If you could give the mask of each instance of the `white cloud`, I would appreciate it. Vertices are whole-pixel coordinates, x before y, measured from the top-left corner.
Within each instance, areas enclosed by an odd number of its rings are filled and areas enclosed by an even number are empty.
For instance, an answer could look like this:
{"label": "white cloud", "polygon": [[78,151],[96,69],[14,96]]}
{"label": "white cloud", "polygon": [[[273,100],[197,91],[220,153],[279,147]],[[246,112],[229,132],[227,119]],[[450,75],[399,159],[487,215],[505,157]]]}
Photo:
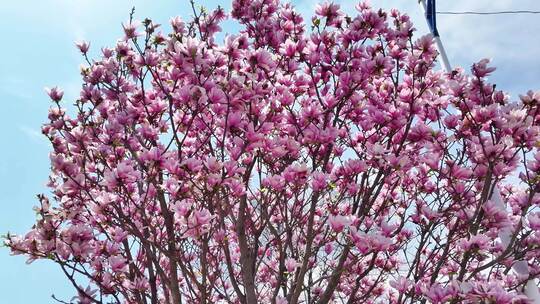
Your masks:
{"label": "white cloud", "polygon": [[[19,78],[11,77],[0,77],[0,94],[5,94],[16,98],[20,101],[23,101],[29,104],[32,96],[27,87],[25,81]],[[7,102],[9,101],[4,101]]]}
{"label": "white cloud", "polygon": [[20,125],[19,127],[19,131],[21,132],[27,137],[33,141],[37,143],[43,144],[47,144],[47,141],[45,136],[39,131],[31,127],[24,125]]}

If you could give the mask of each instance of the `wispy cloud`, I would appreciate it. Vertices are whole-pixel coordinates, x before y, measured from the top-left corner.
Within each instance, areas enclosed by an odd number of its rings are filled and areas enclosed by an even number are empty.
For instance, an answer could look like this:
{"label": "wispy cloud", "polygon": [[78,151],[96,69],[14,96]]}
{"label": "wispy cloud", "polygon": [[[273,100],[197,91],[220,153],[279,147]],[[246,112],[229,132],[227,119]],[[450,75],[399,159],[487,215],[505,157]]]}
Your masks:
{"label": "wispy cloud", "polygon": [[25,135],[28,138],[34,142],[41,144],[45,144],[46,145],[48,143],[45,136],[39,131],[29,126],[25,125],[20,125],[19,127],[19,131]]}
{"label": "wispy cloud", "polygon": [[27,102],[31,100],[32,95],[28,89],[24,80],[20,78],[12,77],[2,77],[0,74],[0,95],[11,96],[21,101]]}

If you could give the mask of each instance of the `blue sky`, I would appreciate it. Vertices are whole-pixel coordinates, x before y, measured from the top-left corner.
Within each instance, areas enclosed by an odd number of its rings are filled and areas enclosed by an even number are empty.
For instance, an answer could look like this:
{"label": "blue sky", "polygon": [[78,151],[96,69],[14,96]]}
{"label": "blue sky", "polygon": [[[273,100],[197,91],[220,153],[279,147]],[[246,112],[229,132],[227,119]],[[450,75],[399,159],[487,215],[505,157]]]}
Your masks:
{"label": "blue sky", "polygon": [[[0,137],[2,144],[0,151],[0,233],[12,232],[23,233],[33,224],[35,219],[32,207],[36,204],[35,195],[46,191],[44,185],[47,179],[49,166],[48,153],[50,149],[47,142],[40,133],[40,126],[46,119],[49,102],[44,92],[43,87],[58,85],[66,91],[64,101],[75,100],[80,86],[79,69],[82,59],[74,46],[74,41],[83,39],[91,41],[91,55],[96,54],[100,47],[113,45],[122,33],[120,23],[127,20],[131,7],[136,6],[136,19],[148,17],[160,23],[167,23],[170,17],[180,15],[187,18],[190,11],[185,0],[136,1],[120,0],[22,0],[12,1],[4,0],[0,12],[0,36],[3,40],[0,50]],[[514,96],[529,89],[540,90],[540,38],[540,21],[533,15],[471,16],[442,16],[438,16],[438,27],[452,65],[469,66],[473,62],[485,57],[491,58],[498,69],[492,79],[501,88],[507,90]],[[52,303],[51,293],[68,300],[74,292],[56,266],[46,261],[38,261],[29,266],[24,263],[25,258],[9,256],[8,250],[0,248],[0,302],[16,304],[39,303]],[[540,3],[535,0],[445,0],[439,0],[438,9],[442,11],[529,9],[540,10]],[[420,34],[428,32],[417,0],[371,0],[372,6],[388,8],[395,7],[410,14]],[[316,4],[309,0],[292,1],[306,17]],[[220,4],[228,10],[230,1],[202,1],[197,2],[209,8]],[[356,1],[334,1],[342,4],[346,11],[352,12]],[[224,27],[225,31],[234,29],[233,23],[229,22]]]}

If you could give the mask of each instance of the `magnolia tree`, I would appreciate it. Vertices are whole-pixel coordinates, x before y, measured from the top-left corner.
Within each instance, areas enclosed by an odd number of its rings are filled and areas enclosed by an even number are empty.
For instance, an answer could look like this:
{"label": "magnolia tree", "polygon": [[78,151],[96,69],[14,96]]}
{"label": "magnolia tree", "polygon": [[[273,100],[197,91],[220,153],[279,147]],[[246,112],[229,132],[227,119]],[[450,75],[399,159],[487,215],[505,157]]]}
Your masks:
{"label": "magnolia tree", "polygon": [[[414,29],[409,17],[396,11],[373,10],[365,3],[357,4],[357,16],[346,16],[335,4],[321,4],[307,25],[290,4],[271,0],[234,0],[231,15],[243,28],[220,44],[215,39],[226,16],[222,8],[209,12],[193,9],[193,20],[171,19],[172,33],[162,34],[151,20],[124,23],[125,36],[112,48],[103,48],[100,59],[87,59],[88,43],[77,44],[89,64],[80,70],[84,81],[80,96],[69,109],[63,108],[61,89],[49,89],[53,105],[42,131],[52,144],[50,181],[51,200],[40,194],[37,224],[24,236],[8,235],[6,242],[14,254],[25,254],[30,260],[48,259],[58,264],[78,293],[71,301],[79,303],[463,303],[529,303],[523,287],[540,276],[540,178],[540,93],[530,92],[514,101],[484,78],[494,70],[485,59],[473,65],[470,76],[459,69],[447,74],[434,70],[437,53],[430,36],[413,38]],[[502,204],[494,202],[493,195],[500,192]],[[513,272],[517,265],[526,271]]]}

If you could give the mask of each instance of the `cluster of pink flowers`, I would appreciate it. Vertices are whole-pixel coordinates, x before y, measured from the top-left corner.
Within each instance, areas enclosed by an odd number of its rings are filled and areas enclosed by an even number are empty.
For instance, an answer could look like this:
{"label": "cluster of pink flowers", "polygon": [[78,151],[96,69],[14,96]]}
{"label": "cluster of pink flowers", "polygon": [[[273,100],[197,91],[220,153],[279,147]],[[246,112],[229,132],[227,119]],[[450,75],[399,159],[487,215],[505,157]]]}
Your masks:
{"label": "cluster of pink flowers", "polygon": [[[39,195],[38,222],[25,236],[9,235],[6,242],[15,254],[26,254],[30,261],[47,258],[58,264],[76,289],[78,303],[426,303],[528,303],[522,287],[540,276],[540,93],[530,92],[515,102],[485,79],[494,70],[485,59],[473,65],[470,76],[459,68],[451,73],[437,72],[434,66],[438,54],[430,36],[413,38],[414,28],[408,16],[396,11],[372,10],[367,3],[357,4],[357,16],[348,16],[335,4],[321,4],[307,25],[290,4],[272,0],[233,0],[231,15],[243,28],[220,44],[214,39],[227,15],[221,8],[210,12],[194,10],[194,20],[171,19],[172,32],[164,35],[153,21],[124,23],[125,37],[93,61],[86,56],[93,51],[86,42],[76,44],[89,64],[80,70],[84,82],[80,96],[69,110],[64,107],[62,90],[54,88],[47,91],[54,104],[42,132],[52,142],[50,182],[51,200]],[[494,203],[493,192],[501,191],[503,207]],[[518,274],[511,269],[518,263],[528,275]],[[501,232],[509,236],[509,243],[501,242]]]}

